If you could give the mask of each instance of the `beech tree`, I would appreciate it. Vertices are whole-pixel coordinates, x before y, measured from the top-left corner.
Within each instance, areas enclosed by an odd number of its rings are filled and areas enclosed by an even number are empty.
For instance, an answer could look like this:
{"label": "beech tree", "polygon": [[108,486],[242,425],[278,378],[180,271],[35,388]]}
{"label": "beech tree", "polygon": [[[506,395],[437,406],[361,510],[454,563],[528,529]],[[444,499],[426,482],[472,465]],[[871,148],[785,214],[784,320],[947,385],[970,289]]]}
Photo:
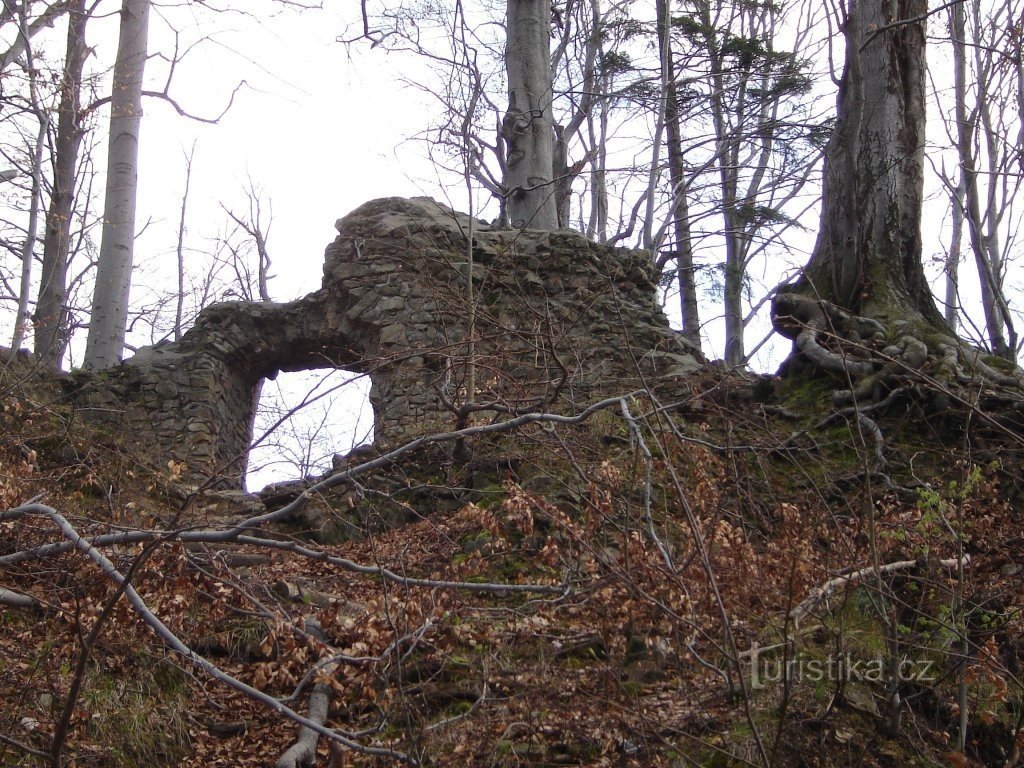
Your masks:
{"label": "beech tree", "polygon": [[1018,371],[1002,372],[980,353],[957,339],[936,307],[923,269],[921,223],[925,137],[925,26],[928,13],[926,0],[914,0],[900,5],[896,16],[888,0],[854,0],[841,20],[845,43],[845,65],[839,88],[836,125],[825,152],[821,224],[810,260],[796,284],[782,288],[773,302],[773,325],[778,332],[795,340],[796,363],[802,358],[854,385],[836,395],[837,404],[853,403],[855,410],[872,401],[889,397],[923,367],[951,381],[978,379],[993,384],[1019,386]]}
{"label": "beech tree", "polygon": [[502,123],[502,135],[508,146],[505,185],[508,197],[508,212],[513,226],[537,229],[553,229],[558,227],[555,190],[553,182],[553,152],[554,130],[552,116],[553,93],[550,63],[550,34],[551,0],[507,0],[507,41],[505,58],[508,80],[508,108]]}
{"label": "beech tree", "polygon": [[84,133],[85,114],[80,103],[84,66],[88,53],[85,35],[86,26],[96,2],[87,11],[85,0],[73,0],[70,6],[64,65],[61,78],[56,133],[53,150],[53,179],[46,219],[40,284],[34,317],[34,351],[41,361],[49,367],[56,368],[60,366],[69,337],[66,302],[72,219],[76,196],[78,158]]}
{"label": "beech tree", "polygon": [[[922,269],[920,223],[922,206],[925,111],[925,27],[926,0],[913,0],[901,7],[898,19],[888,18],[890,4],[881,0],[854,0],[842,24],[847,56],[838,94],[837,121],[825,151],[822,211],[818,235],[810,261],[795,288],[776,300],[776,313],[781,320],[797,295],[807,298],[802,304],[813,315],[815,302],[828,301],[848,311],[866,314],[881,320],[912,319],[932,325],[944,324],[936,309]],[[787,324],[775,323],[785,332]]]}
{"label": "beech tree", "polygon": [[106,187],[102,236],[90,326],[84,363],[87,367],[102,369],[118,364],[124,346],[134,249],[136,200],[138,173],[138,146],[142,114],[142,85],[147,55],[150,0],[123,0],[118,50],[114,68]]}
{"label": "beech tree", "polygon": [[440,104],[439,114],[423,132],[431,162],[454,177],[468,176],[498,201],[498,220],[514,226],[546,229],[569,225],[572,185],[590,159],[570,160],[570,150],[577,150],[581,131],[602,99],[600,84],[595,81],[601,38],[610,10],[603,9],[600,0],[572,0],[554,11],[550,0],[510,0],[504,6],[505,18],[500,21],[457,2],[452,8],[423,3],[393,8],[386,4],[373,13],[363,2],[361,32],[341,40],[348,45],[365,39],[388,50],[410,52],[422,58],[430,75],[412,80],[411,84],[427,93]]}

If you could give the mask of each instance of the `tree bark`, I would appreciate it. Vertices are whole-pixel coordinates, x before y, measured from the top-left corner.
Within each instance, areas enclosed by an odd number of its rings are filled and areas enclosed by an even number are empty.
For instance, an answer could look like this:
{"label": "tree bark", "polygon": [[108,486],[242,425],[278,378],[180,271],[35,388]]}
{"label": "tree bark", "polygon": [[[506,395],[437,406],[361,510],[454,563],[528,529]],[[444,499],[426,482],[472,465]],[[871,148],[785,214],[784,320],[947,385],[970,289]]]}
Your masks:
{"label": "tree bark", "polygon": [[[970,111],[967,104],[967,49],[964,8],[961,2],[951,8],[951,32],[954,66],[954,92],[958,156],[964,194],[963,212],[978,273],[982,304],[990,346],[995,355],[1011,361],[1015,358],[1015,339],[1007,340],[1006,331],[1014,332],[1004,293],[998,231],[998,213],[995,196],[989,196],[983,213],[978,177],[978,154],[975,145],[979,125],[988,145],[989,169],[989,185],[993,184],[1000,171],[995,159],[999,152],[992,142],[994,132],[988,118],[991,105],[988,90],[996,87],[989,79],[990,68],[979,61],[974,73],[977,77],[977,99]],[[979,7],[974,3],[974,46],[985,47],[980,35],[981,20]]]}
{"label": "tree bark", "polygon": [[662,70],[662,87],[666,89],[665,122],[669,177],[672,189],[672,209],[671,214],[674,237],[673,246],[680,303],[683,336],[699,349],[701,345],[699,311],[696,289],[696,275],[694,267],[687,196],[688,192],[685,178],[678,90],[672,46],[670,0],[657,0],[658,39]]}
{"label": "tree bark", "polygon": [[508,0],[507,15],[506,67],[510,102],[502,123],[502,133],[507,144],[507,165],[505,185],[508,197],[508,210],[512,226],[536,229],[555,229],[558,225],[555,188],[552,180],[553,160],[552,82],[550,64],[550,0]]}
{"label": "tree bark", "polygon": [[104,221],[92,311],[84,365],[96,369],[103,369],[118,364],[124,345],[133,259],[138,167],[138,147],[142,113],[142,89],[147,53],[150,0],[123,0],[118,51],[114,69]]}
{"label": "tree bark", "polygon": [[[926,0],[905,0],[894,17],[890,0],[852,0],[843,27],[846,43],[846,64],[840,86],[837,124],[826,148],[821,226],[811,259],[799,282],[776,292],[771,319],[777,332],[795,341],[794,362],[802,359],[842,380],[846,388],[833,394],[835,405],[850,405],[861,418],[866,403],[880,404],[909,384],[934,393],[936,407],[947,413],[952,403],[948,389],[966,382],[1017,391],[1024,387],[1024,371],[997,364],[955,336],[934,302],[921,263],[921,223],[925,105],[925,32]],[[927,369],[927,380],[918,374]]]}
{"label": "tree bark", "polygon": [[[722,48],[718,30],[718,20],[712,13],[711,2],[703,0],[698,5],[707,53],[712,86],[710,97],[710,110],[714,128],[716,164],[718,170],[723,222],[722,236],[725,242],[725,255],[723,279],[723,309],[725,329],[724,359],[729,366],[738,367],[744,363],[744,316],[742,300],[745,271],[745,249],[746,228],[739,215],[738,206],[740,128],[744,124],[742,96],[736,98],[738,113],[734,119],[735,128],[726,117],[725,95],[726,89]],[[746,78],[740,81],[740,87],[745,88]]]}
{"label": "tree bark", "polygon": [[85,30],[88,19],[85,0],[74,0],[70,8],[65,61],[62,77],[54,152],[54,172],[53,187],[46,219],[40,284],[34,320],[34,350],[41,363],[52,368],[59,368],[67,342],[68,335],[66,302],[71,223],[76,193],[76,170],[83,133],[81,127],[81,89],[84,65],[88,52],[85,40]]}
{"label": "tree bark", "polygon": [[817,241],[797,291],[817,300],[827,300],[844,309],[882,320],[917,319],[949,331],[934,302],[922,268],[921,220],[925,129],[925,22],[919,18],[927,12],[927,0],[908,0],[900,5],[897,19],[890,14],[895,5],[887,0],[852,0],[842,28],[846,44],[845,66],[839,88],[836,127],[825,149],[822,213]]}
{"label": "tree bark", "polygon": [[39,214],[41,206],[43,153],[50,124],[49,114],[39,101],[33,59],[30,48],[27,53],[30,83],[31,101],[39,123],[32,153],[31,184],[31,195],[28,220],[22,251],[22,270],[17,313],[11,347],[16,350],[20,348],[25,337],[30,319],[29,300],[31,289],[31,279],[38,233]]}

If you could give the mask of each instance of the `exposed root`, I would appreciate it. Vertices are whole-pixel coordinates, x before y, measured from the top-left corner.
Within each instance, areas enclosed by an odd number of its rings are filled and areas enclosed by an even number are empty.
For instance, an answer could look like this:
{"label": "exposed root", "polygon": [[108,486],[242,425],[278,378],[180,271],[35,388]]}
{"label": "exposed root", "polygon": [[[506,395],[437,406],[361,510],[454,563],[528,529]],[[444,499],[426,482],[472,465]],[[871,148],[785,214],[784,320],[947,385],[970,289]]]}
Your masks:
{"label": "exposed root", "polygon": [[773,325],[778,332],[794,341],[794,361],[803,359],[842,382],[843,387],[832,392],[833,405],[838,409],[817,423],[813,429],[823,428],[840,418],[856,420],[865,434],[871,434],[874,444],[874,469],[886,467],[884,433],[872,414],[882,412],[897,399],[913,395],[919,400],[929,402],[935,412],[955,411],[957,403],[967,410],[979,402],[978,396],[983,393],[986,400],[1024,406],[1024,372],[1016,368],[1008,372],[998,370],[981,352],[939,328],[933,328],[924,321],[896,320],[888,328],[873,318],[854,315],[832,304],[797,293],[782,292],[776,296],[773,306]]}
{"label": "exposed root", "polygon": [[[874,320],[856,317],[827,302],[816,302],[803,296],[791,293],[780,293],[773,303],[773,324],[779,333],[794,340],[797,350],[817,366],[831,373],[846,377],[857,377],[874,373],[875,367],[871,360],[856,359],[866,347],[860,344],[866,334],[870,340],[884,339],[886,329]],[[823,338],[833,338],[840,334],[851,341],[850,354],[839,354],[821,344]]]}
{"label": "exposed root", "polygon": [[1024,389],[1024,372],[1018,369],[1005,374],[986,361],[982,352],[953,337],[938,331],[930,333],[919,324],[898,320],[888,329],[873,318],[854,315],[830,303],[795,293],[780,293],[773,304],[773,325],[780,334],[794,340],[796,351],[819,368],[844,380],[849,385],[833,394],[836,406],[853,404],[859,407],[883,399],[888,391],[912,381],[944,384],[951,386],[968,384],[1011,389],[1017,391]]}

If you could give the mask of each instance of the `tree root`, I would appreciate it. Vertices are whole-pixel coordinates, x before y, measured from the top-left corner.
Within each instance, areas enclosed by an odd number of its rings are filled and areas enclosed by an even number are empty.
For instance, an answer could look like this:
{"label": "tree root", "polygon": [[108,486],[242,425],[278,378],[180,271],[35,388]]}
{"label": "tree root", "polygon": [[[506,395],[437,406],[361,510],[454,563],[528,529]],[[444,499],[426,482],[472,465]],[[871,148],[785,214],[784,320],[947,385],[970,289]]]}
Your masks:
{"label": "tree root", "polygon": [[971,384],[1010,389],[1018,392],[1024,388],[1024,371],[1017,369],[1007,373],[998,370],[986,360],[983,353],[940,329],[930,329],[924,321],[896,320],[889,329],[873,318],[854,315],[826,301],[817,300],[800,294],[783,292],[777,296],[773,305],[773,325],[780,334],[795,341],[795,351],[819,368],[844,380],[849,386],[834,393],[834,401],[837,406],[854,404],[858,407],[881,400],[886,392],[910,381],[925,382],[932,387],[937,383],[950,386]]}
{"label": "tree root", "polygon": [[[874,413],[883,413],[898,399],[909,399],[928,404],[928,411],[945,414],[960,411],[978,416],[981,423],[1018,438],[1024,411],[1024,372],[1017,368],[1007,371],[999,370],[983,352],[958,339],[948,331],[916,315],[892,321],[888,327],[873,318],[855,315],[833,304],[795,292],[780,292],[774,299],[772,320],[776,331],[794,341],[794,350],[787,367],[804,360],[842,383],[832,394],[833,411],[814,425],[813,430],[824,428],[841,418],[856,421],[865,437],[870,434],[874,446],[872,470],[886,468],[884,433]],[[1009,407],[1008,419],[983,413],[984,404]],[[790,437],[783,448],[790,447],[801,431]]]}

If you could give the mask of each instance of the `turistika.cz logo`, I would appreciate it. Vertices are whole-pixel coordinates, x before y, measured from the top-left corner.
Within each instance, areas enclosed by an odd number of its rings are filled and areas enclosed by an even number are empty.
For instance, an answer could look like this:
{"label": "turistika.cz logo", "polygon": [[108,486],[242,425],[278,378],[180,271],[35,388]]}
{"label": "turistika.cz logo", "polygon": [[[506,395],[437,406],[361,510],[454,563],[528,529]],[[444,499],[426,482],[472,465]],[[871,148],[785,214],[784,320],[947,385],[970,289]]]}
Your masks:
{"label": "turistika.cz logo", "polygon": [[931,682],[935,680],[932,661],[917,659],[904,659],[896,660],[880,657],[864,659],[849,652],[841,654],[830,654],[824,658],[785,657],[776,651],[780,646],[761,647],[755,646],[743,654],[745,664],[748,668],[750,685],[754,690],[785,682],[796,683],[801,682],[816,683],[824,681],[847,682],[886,683],[896,676],[901,681]]}

